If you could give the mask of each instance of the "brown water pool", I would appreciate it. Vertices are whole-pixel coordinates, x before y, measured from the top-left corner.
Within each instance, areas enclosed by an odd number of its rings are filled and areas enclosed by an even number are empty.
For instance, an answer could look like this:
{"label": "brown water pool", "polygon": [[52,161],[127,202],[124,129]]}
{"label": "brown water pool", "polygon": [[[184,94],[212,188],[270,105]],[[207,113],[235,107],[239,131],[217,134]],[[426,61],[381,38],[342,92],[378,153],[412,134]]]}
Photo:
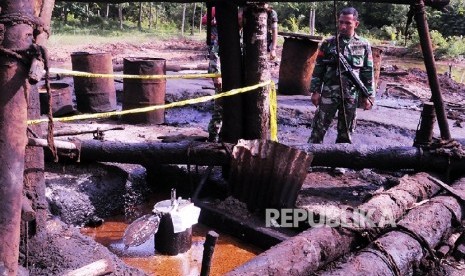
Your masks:
{"label": "brown water pool", "polygon": [[[111,251],[117,255],[128,265],[139,268],[149,275],[166,275],[173,276],[200,275],[203,249],[206,233],[213,229],[201,224],[193,225],[192,246],[190,250],[184,253],[173,256],[165,256],[154,253],[154,239],[153,237],[143,244],[139,246],[130,248],[125,251],[121,240],[125,229],[128,225],[123,218],[115,218],[105,221],[104,225],[94,228],[82,228],[81,232],[107,247]],[[214,251],[210,275],[221,275],[246,262],[262,252],[256,247],[244,243],[228,235],[219,232],[219,237]]]}

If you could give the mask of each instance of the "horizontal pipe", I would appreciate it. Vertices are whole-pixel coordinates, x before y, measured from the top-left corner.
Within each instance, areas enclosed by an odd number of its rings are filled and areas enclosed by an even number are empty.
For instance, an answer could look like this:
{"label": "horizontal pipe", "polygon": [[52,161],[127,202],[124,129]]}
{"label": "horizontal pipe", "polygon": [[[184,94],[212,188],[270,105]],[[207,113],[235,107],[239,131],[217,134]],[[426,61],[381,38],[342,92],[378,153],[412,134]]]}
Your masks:
{"label": "horizontal pipe", "polygon": [[[55,140],[54,142],[55,146],[57,149],[76,150],[78,149],[74,143],[65,141]],[[34,138],[28,138],[28,146],[41,147],[48,147],[48,142],[46,139]]]}
{"label": "horizontal pipe", "polygon": [[[461,171],[465,170],[465,159],[452,158],[415,147],[384,147],[365,145],[341,144],[330,145],[322,144],[300,144],[290,146],[306,152],[314,156],[311,166],[342,167],[354,169],[372,168],[393,170],[400,169],[414,169],[418,171],[435,171],[442,172],[446,170]],[[185,141],[177,143],[143,142],[139,143],[130,143],[90,140],[82,140],[80,144],[80,161],[87,161],[114,162],[124,163],[143,164],[147,162],[156,162],[162,164],[185,164],[208,165],[226,165],[230,163],[231,159],[227,152],[232,150],[233,144],[221,144]],[[74,143],[65,141],[55,140],[55,144],[58,149],[74,150],[78,149]],[[48,147],[46,139],[29,138],[28,146]],[[464,143],[465,141],[458,141]]]}

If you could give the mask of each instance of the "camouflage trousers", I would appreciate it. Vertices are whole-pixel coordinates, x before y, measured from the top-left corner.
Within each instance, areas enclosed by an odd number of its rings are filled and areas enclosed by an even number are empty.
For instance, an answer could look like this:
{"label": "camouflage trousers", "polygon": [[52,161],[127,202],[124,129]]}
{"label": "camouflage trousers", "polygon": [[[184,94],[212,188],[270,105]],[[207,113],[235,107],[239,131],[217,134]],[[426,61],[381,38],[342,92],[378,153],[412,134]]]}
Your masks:
{"label": "camouflage trousers", "polygon": [[[337,136],[336,143],[351,143],[350,133],[352,133],[355,127],[357,101],[349,98],[344,100],[345,112],[346,115],[344,119],[344,112],[342,108],[342,102],[339,97],[333,97],[331,98],[322,96],[321,99],[320,104],[316,112],[313,121],[311,135],[307,143],[322,143],[323,139],[337,112]],[[346,122],[347,126],[348,130],[346,130]]]}
{"label": "camouflage trousers", "polygon": [[[221,142],[220,135],[220,133],[222,125],[222,114],[223,112],[222,103],[221,99],[217,99],[216,101],[215,99],[212,115],[212,117],[208,125],[208,131],[209,135],[208,140],[210,142],[214,142],[216,143]],[[221,89],[217,87],[215,89],[215,93],[221,93]]]}
{"label": "camouflage trousers", "polygon": [[219,47],[217,43],[210,46],[208,52],[209,61],[208,68],[208,73],[219,73],[221,72],[221,68],[219,54]]}
{"label": "camouflage trousers", "polygon": [[[222,125],[222,104],[220,99],[216,99],[214,105],[212,115],[212,117],[209,123],[208,128],[209,137],[208,140],[210,142],[220,142],[220,133]],[[221,73],[221,68],[219,54],[219,48],[217,43],[215,43],[209,47],[209,62],[208,73]],[[213,81],[215,88],[215,93],[221,93],[221,83],[218,83],[218,79],[214,77]]]}

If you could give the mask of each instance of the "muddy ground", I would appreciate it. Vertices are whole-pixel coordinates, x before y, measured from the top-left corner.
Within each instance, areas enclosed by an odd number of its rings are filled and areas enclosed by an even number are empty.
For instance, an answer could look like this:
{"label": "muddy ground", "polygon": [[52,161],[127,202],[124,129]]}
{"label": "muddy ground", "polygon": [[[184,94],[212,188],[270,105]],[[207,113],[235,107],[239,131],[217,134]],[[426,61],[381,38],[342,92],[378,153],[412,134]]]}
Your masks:
{"label": "muddy ground", "polygon": [[[422,103],[429,100],[430,96],[426,73],[418,69],[407,70],[407,75],[386,74],[382,72],[379,82],[388,89],[378,92],[375,107],[369,111],[359,110],[357,127],[353,137],[353,143],[386,146],[411,146],[418,126]],[[393,185],[405,172],[381,172],[366,169],[359,171],[325,168],[314,168],[307,175],[297,201],[298,206],[314,210],[325,207],[344,208],[348,206],[357,206],[372,195]],[[161,125],[127,125],[117,118],[55,123],[55,130],[94,130],[105,127],[124,126],[124,130],[105,131],[104,139],[108,141],[140,142],[147,141],[161,141],[161,136],[190,135],[207,137],[207,126],[211,116],[212,102],[199,104],[180,108],[167,109],[165,115],[165,123]],[[70,54],[75,51],[110,52],[116,64],[120,64],[125,57],[150,57],[165,58],[168,64],[193,65],[206,65],[204,41],[170,40],[140,44],[118,43],[103,45],[84,45],[72,47],[49,48],[51,66],[70,69],[71,63]],[[56,275],[106,255],[117,263],[114,275],[138,275],[143,273],[126,267],[104,248],[92,242],[90,238],[79,236],[76,230],[53,219],[49,226],[53,238],[43,240],[51,251],[43,250],[39,256],[40,266],[30,270],[31,275]],[[315,110],[308,96],[288,96],[278,95],[278,137],[280,142],[289,145],[306,143],[311,131],[311,123]],[[446,76],[440,75],[442,93],[448,108],[449,124],[453,138],[465,138],[465,129],[461,126],[465,116],[462,108],[465,98],[465,85],[455,83]],[[191,79],[187,80],[167,80],[166,101],[170,102],[213,94],[213,86],[210,79]],[[57,185],[61,173],[66,174],[64,169],[73,170],[73,166],[50,164],[47,167],[47,191],[53,195],[59,194],[64,184]],[[68,223],[78,225],[99,221],[95,213],[84,214],[72,210],[68,212],[80,216],[69,219]],[[335,141],[336,131],[333,125],[326,135],[324,143],[331,144]],[[279,78],[279,63],[270,67],[273,79],[277,82]],[[381,69],[387,72],[397,71],[391,60],[391,64],[383,64]],[[121,95],[123,88],[120,80],[115,80],[117,95]],[[83,134],[72,137],[84,140],[93,138],[93,134]],[[73,259],[73,255],[86,256],[96,254],[93,258],[84,258],[80,261]],[[72,84],[72,77],[63,77],[58,81]],[[177,73],[203,73],[206,71],[194,70]],[[56,250],[68,253],[57,258]],[[186,168],[182,167],[176,173],[186,173]],[[57,237],[64,233],[65,242]],[[278,58],[283,48],[278,46]],[[435,126],[435,135],[439,135],[439,129]],[[106,216],[99,212],[98,217]],[[120,101],[117,108],[121,108]]]}

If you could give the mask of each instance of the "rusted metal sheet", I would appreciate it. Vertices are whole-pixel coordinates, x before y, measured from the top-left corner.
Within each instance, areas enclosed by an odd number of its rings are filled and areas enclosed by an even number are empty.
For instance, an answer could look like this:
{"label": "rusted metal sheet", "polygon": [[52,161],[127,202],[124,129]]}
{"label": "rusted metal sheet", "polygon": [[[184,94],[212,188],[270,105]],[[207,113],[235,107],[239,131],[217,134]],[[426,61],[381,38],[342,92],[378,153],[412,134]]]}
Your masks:
{"label": "rusted metal sheet", "polygon": [[382,49],[378,47],[373,46],[371,47],[372,51],[373,60],[374,72],[374,86],[375,90],[377,88],[379,79],[381,66],[382,58]]}
{"label": "rusted metal sheet", "polygon": [[250,210],[269,208],[290,208],[294,206],[299,191],[306,177],[307,171],[310,166],[313,156],[302,151],[275,142],[263,140],[254,140],[250,141],[240,140],[233,150],[233,159],[231,163],[231,171],[229,181],[233,196],[245,203]]}
{"label": "rusted metal sheet", "polygon": [[289,33],[280,33],[280,35],[284,35],[285,39],[283,46],[282,56],[279,71],[279,85],[278,90],[280,94],[289,95],[309,95],[310,83],[315,63],[318,47],[318,45],[322,38],[320,37],[305,36]]}
{"label": "rusted metal sheet", "polygon": [[[51,102],[52,114],[57,117],[65,115],[74,112],[73,106],[72,91],[71,93],[70,85],[66,83],[50,83],[51,95]],[[46,87],[44,86],[39,90],[40,100],[40,110],[41,114],[47,114],[49,110],[49,95],[47,94]]]}
{"label": "rusted metal sheet", "polygon": [[[144,107],[152,105],[161,105],[165,103],[166,85],[166,79],[129,79],[125,78],[123,82],[123,95],[122,106],[123,110]],[[123,64],[123,70],[124,74],[135,75],[166,75],[166,60],[161,58],[137,57],[132,57],[130,58],[125,58]],[[130,123],[137,123],[160,124],[164,123],[165,119],[164,113],[164,109],[160,109],[149,112],[124,115],[123,119]]]}
{"label": "rusted metal sheet", "polygon": [[[113,78],[76,77],[73,77],[77,104],[77,109],[82,112],[104,112],[116,110],[116,92]],[[72,70],[92,73],[105,74],[113,74],[112,58],[110,53],[100,53],[78,52],[71,53]]]}

